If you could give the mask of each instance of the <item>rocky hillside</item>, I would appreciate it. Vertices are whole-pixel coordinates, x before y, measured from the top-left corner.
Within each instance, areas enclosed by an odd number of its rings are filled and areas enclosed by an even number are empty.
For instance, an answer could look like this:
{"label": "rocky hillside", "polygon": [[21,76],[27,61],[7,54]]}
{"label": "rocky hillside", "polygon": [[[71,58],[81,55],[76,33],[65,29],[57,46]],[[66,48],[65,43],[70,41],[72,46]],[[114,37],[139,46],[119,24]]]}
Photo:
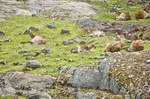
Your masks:
{"label": "rocky hillside", "polygon": [[[142,9],[149,4],[149,0],[0,0],[0,99],[150,99],[150,56],[149,58],[150,51],[150,13],[148,10],[144,10],[147,15],[145,19],[138,19],[135,17],[137,12]],[[125,13],[130,15],[131,19],[127,20],[122,17]],[[117,45],[121,43],[122,45]]]}

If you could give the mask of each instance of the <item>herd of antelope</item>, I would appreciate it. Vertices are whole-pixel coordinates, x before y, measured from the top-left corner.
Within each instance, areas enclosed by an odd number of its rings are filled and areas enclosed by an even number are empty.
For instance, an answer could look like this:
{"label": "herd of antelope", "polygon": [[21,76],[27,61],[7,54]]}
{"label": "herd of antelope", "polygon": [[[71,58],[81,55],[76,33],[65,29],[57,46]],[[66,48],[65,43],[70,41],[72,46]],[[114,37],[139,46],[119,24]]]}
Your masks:
{"label": "herd of antelope", "polygon": [[[138,34],[137,35],[137,30],[138,32],[141,31],[141,28],[136,28],[125,34],[125,38],[131,37],[129,36],[135,33],[136,33],[136,36],[131,38],[130,40],[132,41],[132,42],[129,49],[127,50],[130,51],[139,51],[144,50],[144,42],[141,37],[143,36],[143,31]],[[105,50],[104,48],[104,52],[116,52],[120,51],[123,47],[124,45],[123,41],[121,41],[120,37],[117,33],[115,36],[116,40],[106,45]],[[149,18],[150,20],[150,16],[148,12],[148,11],[150,8],[150,4],[146,6],[145,7],[144,9],[140,9],[135,15],[136,19],[147,19]],[[84,51],[88,52],[93,48],[95,48],[95,46],[91,45],[86,45],[88,46],[83,45],[85,46],[77,46],[73,48],[72,48],[71,52],[75,52],[77,53],[84,52]],[[130,16],[129,12],[120,12],[119,10],[115,10],[118,16],[117,15],[116,20],[131,20],[131,14]],[[101,37],[105,36],[106,33],[102,31],[96,30],[98,31],[91,31],[87,30],[87,31],[89,34],[89,36],[94,37],[94,36]]]}
{"label": "herd of antelope", "polygon": [[[143,33],[142,28],[137,28],[130,31],[131,32],[126,33],[125,38],[132,37],[129,39],[133,41],[132,42],[129,49],[132,51],[140,51],[144,49],[144,44],[142,39]],[[121,40],[117,40],[107,45],[105,49],[106,52],[116,52],[120,51],[123,47],[123,42]],[[148,12],[150,8],[150,4],[148,4],[144,9],[140,9],[135,15],[135,18],[138,19],[150,19],[150,14]],[[131,20],[131,16],[129,12],[120,12],[119,10],[115,10],[115,12],[116,12],[118,16],[117,15],[116,20]],[[131,36],[131,35],[135,34],[133,33],[136,33],[135,36]]]}
{"label": "herd of antelope", "polygon": [[[148,12],[150,8],[150,4],[148,5],[146,5],[144,9],[140,9],[135,15],[135,18],[138,19],[150,19],[150,14]],[[129,12],[120,12],[119,10],[115,9],[115,13],[116,12],[118,16],[117,15],[116,20],[131,20],[131,16]]]}
{"label": "herd of antelope", "polygon": [[[116,40],[106,45],[105,50],[104,48],[104,52],[117,52],[121,50],[124,46],[123,40],[122,42],[120,38],[120,37],[117,33],[115,36]],[[144,44],[142,38],[132,37],[131,42],[132,40],[132,42],[129,49],[132,51],[140,51],[144,49]],[[91,50],[92,49],[96,47],[95,44],[90,44],[92,45],[88,45],[76,46],[71,49],[71,53],[75,53],[90,52]],[[27,34],[29,34],[32,39],[32,40],[28,41],[32,44],[46,44],[46,40],[43,36],[35,35],[29,30],[28,30]],[[145,19],[150,18],[150,16],[148,12],[148,11],[150,7],[150,5],[147,5],[145,8],[138,11],[135,16],[137,20],[138,19]],[[130,16],[129,12],[120,12],[119,10],[115,10],[118,15],[116,18],[118,20],[131,20],[131,16]],[[89,37],[102,37],[106,35],[106,33],[102,31],[97,30],[95,31],[86,30],[88,34]],[[136,28],[138,29],[131,30],[130,32],[126,33],[125,37],[126,39],[130,36],[127,35],[132,35],[134,33],[138,33],[136,32],[141,30],[141,28]],[[139,37],[143,35],[144,34],[139,34]],[[25,32],[24,34],[26,34]]]}

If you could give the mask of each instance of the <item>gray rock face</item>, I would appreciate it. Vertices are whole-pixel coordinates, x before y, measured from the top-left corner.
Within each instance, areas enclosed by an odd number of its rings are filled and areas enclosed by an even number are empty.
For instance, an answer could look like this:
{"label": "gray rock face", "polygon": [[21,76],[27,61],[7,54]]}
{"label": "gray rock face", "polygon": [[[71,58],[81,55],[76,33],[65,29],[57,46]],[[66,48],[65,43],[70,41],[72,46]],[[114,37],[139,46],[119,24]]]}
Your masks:
{"label": "gray rock face", "polygon": [[5,21],[5,17],[8,17],[10,15],[33,15],[31,14],[33,13],[28,10],[23,9],[19,8],[16,6],[14,5],[18,5],[21,4],[15,1],[17,0],[10,0],[12,1],[8,0],[1,0],[0,3],[0,8],[1,12],[0,17],[0,21]]}
{"label": "gray rock face", "polygon": [[35,60],[31,60],[26,62],[26,67],[33,68],[38,68],[42,66],[42,65],[39,61]]}
{"label": "gray rock face", "polygon": [[64,45],[73,44],[73,40],[71,39],[67,40],[64,40],[63,43]]}
{"label": "gray rock face", "polygon": [[30,26],[28,30],[34,31],[38,31],[39,29],[35,27],[31,26],[31,28]]}
{"label": "gray rock face", "polygon": [[79,92],[78,92],[76,96],[76,99],[96,99],[96,94],[94,93],[84,93],[86,94]]}
{"label": "gray rock face", "polygon": [[39,31],[39,29],[35,27],[32,26],[30,27],[26,30],[25,30],[24,34],[32,34],[32,31]]}
{"label": "gray rock face", "polygon": [[70,30],[64,29],[62,29],[60,33],[62,34],[69,33],[70,33]]}
{"label": "gray rock face", "polygon": [[12,95],[16,93],[16,91],[11,85],[4,77],[4,74],[0,74],[0,96],[7,96]]}
{"label": "gray rock face", "polygon": [[[150,75],[149,74],[149,67],[150,69],[149,63],[150,55],[149,57],[150,51],[144,51],[142,52],[138,52],[122,53],[118,52],[112,53],[108,53],[108,57],[100,61],[98,65],[94,70],[89,68],[90,67],[71,67],[70,69],[62,68],[60,72],[63,76],[65,79],[66,84],[73,86],[72,87],[80,89],[81,88],[86,88],[103,90],[111,92],[120,96],[120,95],[122,92],[126,94],[125,95],[126,99],[140,99],[141,96],[143,98],[141,99],[145,99],[147,96],[149,99],[150,86],[148,82],[149,82]],[[84,94],[79,93],[78,92],[77,97],[86,97],[86,95]],[[67,80],[66,78],[67,76]],[[132,83],[131,81],[132,79]]]}
{"label": "gray rock face", "polygon": [[52,77],[48,75],[35,74],[31,74],[20,72],[9,72],[5,74],[0,74],[0,96],[5,96],[14,95],[16,92],[16,90],[23,90],[23,94],[22,94],[23,96],[32,97],[38,96],[40,98],[35,98],[38,99],[51,99],[51,97],[45,92],[41,92],[34,90],[35,91],[30,90],[32,91],[28,90],[31,89],[34,87],[41,89],[47,89],[51,88],[56,79],[55,77]]}
{"label": "gray rock face", "polygon": [[[24,3],[22,2],[18,2],[15,0],[1,0],[0,3],[0,8],[1,12],[0,17],[0,21],[4,21],[6,19],[3,19],[9,15],[36,15],[45,17],[53,19],[73,20],[77,20],[81,18],[88,18],[92,15],[96,14],[96,12],[91,5],[88,4],[83,2],[79,2],[64,0],[28,0]],[[21,7],[19,7],[15,5],[19,5]],[[26,7],[26,9],[23,8]]]}
{"label": "gray rock face", "polygon": [[138,27],[140,26],[140,25],[133,23],[124,23],[126,24],[120,23],[115,23],[105,22],[93,19],[81,19],[77,21],[78,25],[82,28],[84,28],[84,29],[93,31],[94,30],[99,30],[110,33],[116,33],[117,32],[119,34],[124,34],[129,31],[133,30]]}
{"label": "gray rock face", "polygon": [[100,79],[99,72],[96,72],[91,70],[87,68],[79,68],[81,69],[77,69],[74,73],[74,76],[69,79],[68,84],[70,84],[74,87],[87,88],[92,88],[97,89],[98,87],[98,82],[99,84],[101,77]]}
{"label": "gray rock face", "polygon": [[52,99],[50,95],[48,93],[44,92],[42,92],[34,90],[30,90],[28,91],[23,91],[23,93],[21,95],[25,97],[28,97],[30,99]]}
{"label": "gray rock face", "polygon": [[119,83],[116,82],[116,80],[109,76],[108,75],[107,73],[95,71],[90,69],[86,67],[82,68],[80,68],[74,71],[74,76],[69,79],[67,83],[70,84],[74,87],[81,88],[87,88],[98,89],[111,91],[116,94],[120,94],[120,88],[121,90]]}
{"label": "gray rock face", "polygon": [[46,25],[48,28],[52,29],[56,28],[56,27],[55,23],[50,23]]}
{"label": "gray rock face", "polygon": [[49,49],[45,48],[41,50],[41,52],[47,54],[51,52]]}
{"label": "gray rock face", "polygon": [[37,87],[41,89],[43,89],[50,88],[55,81],[56,78],[52,77],[48,75],[35,74],[31,74],[20,72],[8,72],[5,76],[4,78],[8,80],[12,87],[16,89],[20,89],[24,87]]}

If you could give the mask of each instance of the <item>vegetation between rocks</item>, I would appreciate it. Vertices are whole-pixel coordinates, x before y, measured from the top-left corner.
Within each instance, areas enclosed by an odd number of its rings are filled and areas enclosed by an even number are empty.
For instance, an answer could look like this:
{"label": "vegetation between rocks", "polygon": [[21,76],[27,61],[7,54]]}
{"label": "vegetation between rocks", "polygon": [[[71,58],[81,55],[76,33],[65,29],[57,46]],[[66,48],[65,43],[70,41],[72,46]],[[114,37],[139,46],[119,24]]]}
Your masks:
{"label": "vegetation between rocks", "polygon": [[[97,62],[100,60],[95,57],[103,53],[104,48],[107,43],[113,40],[113,36],[99,37],[88,39],[87,40],[87,36],[86,32],[81,29],[74,23],[69,22],[65,21],[57,21],[46,19],[40,17],[22,16],[14,16],[10,18],[9,17],[7,22],[0,23],[1,30],[5,32],[6,36],[2,40],[9,39],[12,41],[8,42],[0,42],[1,46],[0,47],[1,54],[0,56],[1,62],[4,61],[7,63],[4,65],[0,64],[1,72],[15,71],[17,70],[21,71],[25,68],[25,64],[27,60],[36,59],[34,60],[38,60],[44,65],[40,68],[36,69],[32,71],[28,71],[26,72],[38,73],[47,74],[51,74],[56,75],[60,66],[75,66],[92,63]],[[86,44],[87,45],[91,43],[96,43],[96,49],[94,49],[89,53],[83,53],[85,54],[79,53],[70,53],[71,49],[75,46],[80,45],[79,43],[73,42],[73,44],[64,45],[62,42],[69,39],[75,39],[73,38],[78,37],[81,39],[79,40],[83,40],[87,41]],[[25,43],[31,40],[30,36],[28,35],[23,35],[24,31],[31,26],[33,26],[39,28],[39,31],[35,32],[34,33],[34,34],[39,35],[45,36],[45,37],[47,41],[46,45],[32,45],[28,43]],[[41,51],[44,47],[52,51],[48,54],[41,53],[40,55],[36,56],[35,55],[36,53]],[[56,24],[56,29],[50,29],[46,27],[46,24],[50,23],[53,22]],[[66,29],[70,30],[70,34],[60,34],[61,30],[62,29]],[[16,61],[20,63],[18,66],[13,65],[14,61],[15,63]]]}

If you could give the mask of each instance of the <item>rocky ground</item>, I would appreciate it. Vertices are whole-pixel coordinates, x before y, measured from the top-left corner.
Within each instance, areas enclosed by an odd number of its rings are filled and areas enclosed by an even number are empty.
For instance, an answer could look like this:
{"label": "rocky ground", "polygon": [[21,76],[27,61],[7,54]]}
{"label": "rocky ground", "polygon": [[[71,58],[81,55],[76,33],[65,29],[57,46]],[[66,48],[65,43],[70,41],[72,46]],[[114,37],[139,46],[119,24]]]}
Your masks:
{"label": "rocky ground", "polygon": [[[144,25],[139,23],[131,22],[126,23],[108,22],[100,20],[93,19],[93,15],[100,13],[101,12],[89,3],[84,2],[85,0],[29,0],[25,1],[7,0],[0,0],[0,22],[5,22],[0,24],[1,28],[7,31],[7,21],[11,23],[8,30],[12,31],[15,29],[20,34],[15,34],[17,40],[13,39],[1,39],[6,36],[11,37],[1,31],[0,32],[0,51],[2,54],[0,57],[0,65],[2,70],[5,70],[8,63],[4,58],[9,59],[9,58],[18,56],[22,59],[21,62],[17,61],[18,57],[13,59],[13,67],[10,68],[17,68],[8,71],[10,72],[0,73],[0,99],[68,99],[150,99],[150,60],[149,41],[145,40],[146,51],[132,52],[128,52],[124,49],[122,52],[108,53],[102,53],[105,43],[109,42],[113,40],[112,35],[113,34],[117,33],[121,35],[127,32],[135,29],[139,27],[144,27],[144,29],[149,29],[150,25]],[[77,30],[76,32],[82,33],[77,35],[72,34],[73,36],[68,35],[55,37],[48,37],[49,34],[45,35],[47,38],[52,39],[47,42],[51,42],[56,40],[54,39],[61,42],[49,43],[46,46],[33,46],[29,44],[26,44],[23,40],[19,41],[18,37],[24,37],[24,40],[29,40],[28,38],[23,36],[24,27],[22,31],[16,29],[18,29],[24,25],[27,30],[27,24],[31,23],[30,17],[24,17],[24,19],[27,18],[26,22],[22,24],[17,24],[13,21],[17,19],[7,20],[9,15],[9,17],[15,15],[25,15],[34,17],[37,16],[41,16],[45,18],[69,21],[73,22],[74,20],[78,26],[73,24],[71,25],[62,21],[58,22],[58,21],[47,24],[47,20],[41,19],[37,17],[39,20],[39,22],[33,18],[31,18],[36,26],[40,25],[39,28],[34,27],[30,27],[31,30],[36,32],[39,31],[44,31],[46,34],[47,28],[51,29],[51,32],[54,32],[53,35],[56,36],[56,31],[63,34],[72,32],[72,30]],[[95,52],[99,55],[92,54],[90,51],[91,57],[88,53],[86,57],[82,53],[79,59],[75,60],[75,58],[71,59],[73,57],[77,57],[77,55],[72,55],[71,58],[66,55],[70,54],[71,45],[83,45],[94,41],[92,40],[96,40],[97,47]],[[107,35],[111,35],[111,37],[100,38],[102,39],[100,41],[99,38],[90,39],[92,38],[85,39],[88,35],[83,34],[79,27],[86,31],[89,30],[101,30],[107,33]],[[15,50],[12,56],[12,52],[7,49],[5,54],[3,51],[7,46],[3,46],[10,42],[9,46],[16,43],[10,43],[14,41],[19,42],[20,46],[15,47],[11,46]],[[52,67],[47,64],[48,58],[56,58],[51,65],[60,64],[56,62],[59,62],[63,61],[65,65],[67,64],[71,64],[71,66],[64,66]],[[55,68],[53,72],[59,72],[57,75],[39,74],[36,73],[36,69],[40,70],[47,70],[43,72],[49,72],[48,68]],[[135,2],[128,1],[128,3],[133,4],[144,3],[140,1]],[[58,51],[53,54],[54,46],[57,48],[59,47]],[[70,30],[62,28],[64,26],[68,26]],[[22,22],[23,19],[20,21],[19,17],[17,17],[18,23]],[[88,59],[92,63],[85,64]],[[102,0],[96,0],[96,2],[105,2]],[[42,62],[37,60],[44,60],[44,68]],[[129,45],[126,41],[125,49]],[[72,62],[82,63],[78,65]],[[56,39],[62,38],[62,41]],[[97,59],[99,61],[94,61],[93,59]],[[14,67],[18,65],[23,67],[18,67]],[[98,48],[102,48],[102,49],[97,51]],[[53,48],[49,47],[51,44]],[[7,54],[11,56],[6,57]],[[17,52],[16,56],[13,55]],[[127,41],[123,38],[122,40]],[[30,47],[32,49],[27,49]],[[63,58],[66,56],[68,58]],[[11,36],[14,34],[10,34]],[[149,34],[145,36],[149,36]],[[20,57],[20,55],[24,57]],[[29,73],[27,72],[32,71]]]}
{"label": "rocky ground", "polygon": [[86,3],[82,2],[75,2],[67,0],[68,1],[62,0],[55,0],[57,1],[51,0],[28,0],[25,2],[18,2],[15,0],[1,0],[0,3],[0,11],[1,9],[0,21],[4,21],[7,16],[11,14],[12,15],[35,15],[42,16],[48,18],[55,19],[72,20],[77,20],[83,18],[87,18],[91,16],[92,15],[96,14],[96,10],[90,5]]}

